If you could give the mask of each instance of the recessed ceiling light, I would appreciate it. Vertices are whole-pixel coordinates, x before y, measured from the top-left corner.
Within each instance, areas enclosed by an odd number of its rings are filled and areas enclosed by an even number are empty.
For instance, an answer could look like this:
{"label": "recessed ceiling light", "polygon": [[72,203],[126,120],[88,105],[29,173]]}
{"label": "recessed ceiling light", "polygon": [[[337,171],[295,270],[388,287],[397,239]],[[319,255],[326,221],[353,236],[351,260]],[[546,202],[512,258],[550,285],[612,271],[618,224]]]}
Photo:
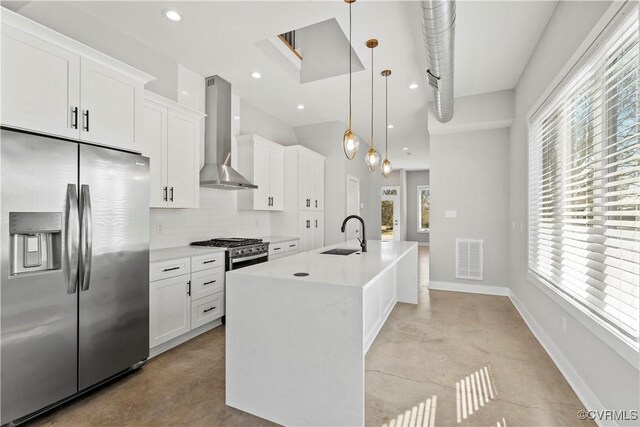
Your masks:
{"label": "recessed ceiling light", "polygon": [[394,127],[394,125],[393,124],[389,124],[387,127],[390,129],[393,129]]}
{"label": "recessed ceiling light", "polygon": [[414,89],[418,88],[418,84],[414,83],[410,84],[409,87],[410,89]]}
{"label": "recessed ceiling light", "polygon": [[234,120],[239,120],[240,118],[240,116],[234,116]]}
{"label": "recessed ceiling light", "polygon": [[252,78],[257,79],[259,79],[263,76],[258,72],[252,72],[251,75]]}
{"label": "recessed ceiling light", "polygon": [[181,15],[176,11],[172,9],[164,9],[163,12],[166,18],[176,22],[181,20]]}
{"label": "recessed ceiling light", "polygon": [[183,90],[182,89],[181,94],[185,95],[189,95],[189,92],[185,90]]}
{"label": "recessed ceiling light", "polygon": [[299,104],[298,106],[297,104],[297,109],[302,110],[306,107],[305,106],[301,104]]}
{"label": "recessed ceiling light", "polygon": [[408,147],[404,147],[403,150],[406,151],[410,149]]}

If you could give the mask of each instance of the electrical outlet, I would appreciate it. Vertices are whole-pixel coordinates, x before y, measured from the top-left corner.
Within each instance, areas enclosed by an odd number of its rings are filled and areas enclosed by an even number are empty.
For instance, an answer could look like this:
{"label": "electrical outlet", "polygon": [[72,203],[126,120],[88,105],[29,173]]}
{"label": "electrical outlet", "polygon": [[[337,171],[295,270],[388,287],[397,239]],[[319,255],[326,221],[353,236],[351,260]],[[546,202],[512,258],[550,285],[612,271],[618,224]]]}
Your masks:
{"label": "electrical outlet", "polygon": [[445,217],[448,218],[456,218],[457,216],[457,211],[453,210],[449,210],[445,211]]}
{"label": "electrical outlet", "polygon": [[156,226],[156,234],[159,235],[163,233],[163,224],[161,223],[157,223]]}

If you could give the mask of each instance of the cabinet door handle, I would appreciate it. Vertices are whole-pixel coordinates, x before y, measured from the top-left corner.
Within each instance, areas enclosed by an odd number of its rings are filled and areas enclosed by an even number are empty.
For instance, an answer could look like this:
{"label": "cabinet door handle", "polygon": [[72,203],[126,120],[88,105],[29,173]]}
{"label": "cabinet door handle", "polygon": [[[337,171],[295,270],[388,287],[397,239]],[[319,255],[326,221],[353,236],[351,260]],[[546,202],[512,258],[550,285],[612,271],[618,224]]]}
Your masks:
{"label": "cabinet door handle", "polygon": [[211,263],[217,261],[214,259],[210,260],[207,260],[202,262],[202,264],[206,264]]}
{"label": "cabinet door handle", "polygon": [[306,220],[306,228],[310,228],[310,220]]}
{"label": "cabinet door handle", "polygon": [[215,309],[216,308],[214,305],[213,307],[203,310],[203,313],[206,313]]}
{"label": "cabinet door handle", "polygon": [[315,208],[318,208],[318,202],[319,201],[315,200]]}
{"label": "cabinet door handle", "polygon": [[163,189],[163,200],[166,201],[168,200],[168,187],[165,186]]}
{"label": "cabinet door handle", "polygon": [[214,280],[207,282],[203,283],[203,286],[205,286],[216,282],[216,280]]}
{"label": "cabinet door handle", "polygon": [[83,127],[86,132],[89,132],[89,110],[85,110],[83,114],[84,118],[84,125]]}
{"label": "cabinet door handle", "polygon": [[170,187],[170,201],[174,202],[174,188],[172,187]]}
{"label": "cabinet door handle", "polygon": [[315,228],[318,228],[318,220],[315,220]]}
{"label": "cabinet door handle", "polygon": [[188,281],[187,284],[188,285],[187,290],[187,295],[190,296],[191,296],[191,281]]}
{"label": "cabinet door handle", "polygon": [[273,248],[273,251],[281,250],[283,248]]}
{"label": "cabinet door handle", "polygon": [[310,207],[310,199],[306,199],[306,207]]}
{"label": "cabinet door handle", "polygon": [[178,267],[167,268],[163,269],[163,272],[167,272],[176,270],[180,269],[179,265]]}
{"label": "cabinet door handle", "polygon": [[78,129],[78,107],[73,107],[72,110],[72,128],[77,129]]}
{"label": "cabinet door handle", "polygon": [[297,245],[293,244],[288,246],[290,247],[291,248],[292,248],[296,246]]}

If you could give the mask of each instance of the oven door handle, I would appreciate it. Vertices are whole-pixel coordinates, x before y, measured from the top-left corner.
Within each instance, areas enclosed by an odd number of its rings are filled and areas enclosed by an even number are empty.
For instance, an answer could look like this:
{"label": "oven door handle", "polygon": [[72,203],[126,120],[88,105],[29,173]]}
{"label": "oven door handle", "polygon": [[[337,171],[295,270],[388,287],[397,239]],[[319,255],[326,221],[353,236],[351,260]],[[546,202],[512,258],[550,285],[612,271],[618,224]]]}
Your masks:
{"label": "oven door handle", "polygon": [[252,256],[232,259],[230,260],[232,264],[239,262],[252,260],[265,257],[268,257],[268,253],[261,253],[263,254],[259,254]]}

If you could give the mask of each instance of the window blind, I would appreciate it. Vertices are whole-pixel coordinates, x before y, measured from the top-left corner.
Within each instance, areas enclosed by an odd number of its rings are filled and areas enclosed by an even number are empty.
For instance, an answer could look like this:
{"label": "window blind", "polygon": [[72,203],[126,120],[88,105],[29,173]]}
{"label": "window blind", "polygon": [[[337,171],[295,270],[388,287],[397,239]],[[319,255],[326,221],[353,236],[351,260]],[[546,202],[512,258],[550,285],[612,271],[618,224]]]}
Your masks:
{"label": "window blind", "polygon": [[640,273],[640,105],[638,5],[611,24],[529,121],[529,245],[528,262],[530,274],[577,304],[580,308],[602,321],[631,341],[638,342]]}

